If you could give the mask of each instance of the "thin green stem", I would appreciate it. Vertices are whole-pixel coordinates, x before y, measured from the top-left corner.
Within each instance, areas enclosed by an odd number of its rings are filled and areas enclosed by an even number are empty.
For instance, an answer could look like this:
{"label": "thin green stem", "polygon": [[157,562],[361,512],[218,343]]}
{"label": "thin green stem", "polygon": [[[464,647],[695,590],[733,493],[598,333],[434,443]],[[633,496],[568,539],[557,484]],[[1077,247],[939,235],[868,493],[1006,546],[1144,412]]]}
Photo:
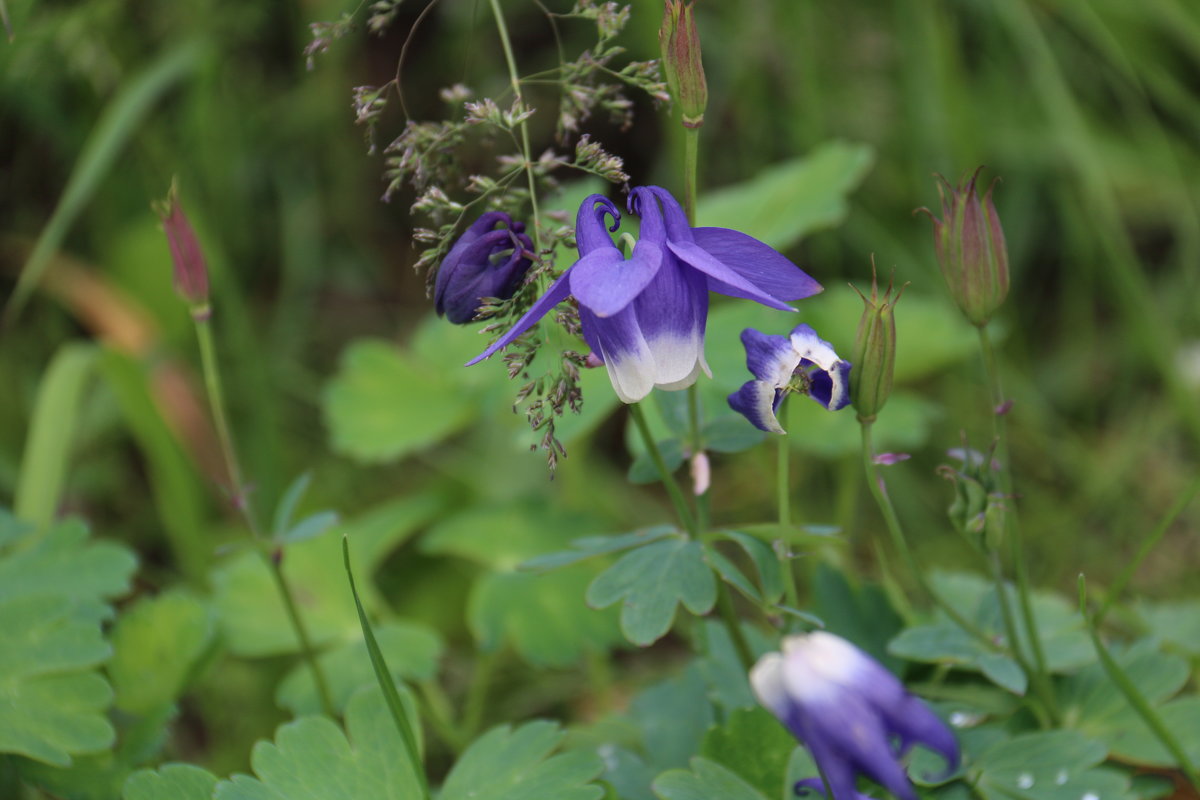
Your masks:
{"label": "thin green stem", "polygon": [[925,595],[957,625],[971,635],[989,650],[998,652],[1003,650],[987,633],[966,618],[937,594],[928,582],[913,553],[894,507],[883,486],[873,455],[871,430],[872,422],[860,419],[864,468],[869,489],[881,511],[894,546],[905,560],[912,576]]}
{"label": "thin green stem", "polygon": [[733,604],[732,597],[727,584],[723,581],[718,579],[718,610],[729,633],[735,649],[744,669],[748,671],[754,666],[755,659],[743,632]]}
{"label": "thin green stem", "polygon": [[1052,689],[1047,682],[1044,673],[1035,670],[1022,651],[1019,631],[1009,600],[1009,594],[998,554],[991,552],[988,559],[996,591],[1002,621],[1012,657],[1025,674],[1038,697],[1044,713],[1038,715],[1044,727],[1058,722],[1060,716]]}
{"label": "thin green stem", "polygon": [[[1004,393],[997,359],[986,326],[982,325],[977,327],[980,346],[988,379],[994,432],[997,442],[998,454],[1001,465],[1001,486],[1005,496],[1005,503],[1002,511],[1005,531],[1010,544],[1010,556],[1015,577],[1021,614],[1028,636],[1039,683],[1047,682],[1049,674],[1036,618],[1032,609],[1031,592],[1023,552],[1023,536],[1015,505],[1007,427],[1006,399]],[[1020,648],[1020,642],[1013,641],[1014,653]]]}
{"label": "thin green stem", "polygon": [[1100,639],[1097,619],[1087,613],[1085,580],[1082,573],[1079,577],[1080,610],[1085,619],[1093,645],[1101,664],[1111,681],[1122,693],[1133,708],[1176,761],[1177,765],[1195,789],[1200,790],[1200,775],[1168,726],[1112,657]]}
{"label": "thin green stem", "polygon": [[417,683],[425,711],[424,719],[428,721],[432,730],[457,756],[464,751],[468,743],[454,723],[450,702],[441,686],[434,680],[425,680]]}
{"label": "thin green stem", "polygon": [[[498,0],[489,0],[505,57],[512,89],[516,100],[523,106],[525,105],[521,87],[521,80],[518,73],[513,50],[504,16]],[[519,125],[524,166],[528,181],[531,207],[534,221],[533,236],[536,250],[540,251],[540,216],[537,198],[536,184],[533,166],[527,120],[522,120]]]}
{"label": "thin green stem", "polygon": [[319,664],[308,632],[282,570],[282,566],[263,537],[246,487],[226,414],[220,374],[210,324],[210,308],[205,304],[191,309],[199,346],[206,390],[234,499],[234,504],[242,516],[256,543],[256,550],[263,559],[279,592],[287,615],[300,645],[302,657],[309,666],[324,713],[331,718],[336,718],[336,712],[324,673]]}
{"label": "thin green stem", "polygon": [[680,522],[686,530],[697,538],[701,532],[681,490],[668,469],[655,442],[639,405],[635,403],[628,406],[629,410],[645,446],[675,507]]}
{"label": "thin green stem", "polygon": [[1184,491],[1153,532],[1143,542],[1133,560],[1128,563],[1109,589],[1099,610],[1095,615],[1095,623],[1097,627],[1101,625],[1114,603],[1126,587],[1141,564],[1200,490],[1200,475],[1198,475]]}
{"label": "thin green stem", "polygon": [[499,650],[483,653],[476,659],[474,671],[465,702],[460,732],[463,741],[470,741],[474,739],[482,725],[489,687],[490,688],[495,665],[499,654]]}
{"label": "thin green stem", "polygon": [[694,227],[696,223],[697,179],[699,127],[689,127],[684,125],[684,208],[690,225]]}
{"label": "thin green stem", "polygon": [[795,580],[787,531],[791,525],[790,488],[789,470],[790,466],[790,445],[786,434],[778,437],[777,464],[777,492],[778,520],[782,536],[774,542],[774,547],[780,566],[784,582],[785,595],[788,605],[794,608],[799,608],[799,598]]}

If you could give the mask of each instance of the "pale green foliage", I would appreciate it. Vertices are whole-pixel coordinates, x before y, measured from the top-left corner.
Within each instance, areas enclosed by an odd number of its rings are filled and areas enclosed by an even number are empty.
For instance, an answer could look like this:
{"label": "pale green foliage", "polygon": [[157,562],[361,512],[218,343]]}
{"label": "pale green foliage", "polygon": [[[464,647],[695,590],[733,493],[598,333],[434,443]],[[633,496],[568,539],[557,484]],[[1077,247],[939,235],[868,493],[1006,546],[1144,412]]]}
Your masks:
{"label": "pale green foliage", "polygon": [[124,800],[211,800],[213,790],[217,782],[217,778],[201,768],[186,764],[167,764],[157,771],[146,770],[133,775],[125,782],[123,796]]}
{"label": "pale green foliage", "polygon": [[95,668],[112,654],[101,633],[101,621],[111,613],[104,600],[125,592],[136,561],[130,552],[116,544],[89,542],[87,529],[78,521],[66,521],[39,535],[10,526],[0,541],[0,693],[0,752],[17,753],[54,765],[69,765],[72,754],[101,751],[112,743],[115,732],[103,713],[112,701],[112,690]]}
{"label": "pale green foliage", "polygon": [[561,744],[564,734],[555,722],[535,721],[516,728],[506,725],[492,729],[473,743],[454,766],[443,785],[439,800],[598,800],[603,793],[599,786],[589,783],[602,772],[602,764],[596,756],[581,750],[551,755]]}

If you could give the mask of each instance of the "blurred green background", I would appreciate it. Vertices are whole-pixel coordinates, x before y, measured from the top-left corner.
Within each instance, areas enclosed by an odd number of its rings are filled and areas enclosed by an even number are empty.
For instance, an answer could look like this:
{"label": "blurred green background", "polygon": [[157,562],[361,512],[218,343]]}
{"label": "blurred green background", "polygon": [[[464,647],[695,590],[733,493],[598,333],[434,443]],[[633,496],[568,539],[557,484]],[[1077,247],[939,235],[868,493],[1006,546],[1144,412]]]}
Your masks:
{"label": "blurred green background", "polygon": [[[172,293],[168,249],[151,206],[175,177],[212,269],[216,332],[238,443],[260,507],[269,510],[298,473],[314,474],[307,504],[357,517],[396,497],[429,502],[387,552],[377,580],[396,614],[434,624],[459,654],[501,629],[479,619],[479,574],[495,574],[581,534],[617,532],[667,519],[669,506],[655,487],[628,484],[624,420],[601,373],[585,376],[585,419],[569,424],[566,459],[551,482],[498,363],[458,370],[485,340],[436,320],[412,265],[410,193],[382,204],[382,156],[370,154],[350,108],[351,86],[387,82],[422,4],[405,2],[382,37],[358,29],[304,67],[309,24],[354,10],[340,3],[107,0],[7,0],[14,38],[0,47],[0,295],[10,298],[41,236],[47,268],[23,310],[0,331],[0,498],[16,496],[35,414],[48,416],[65,476],[54,509],[84,514],[100,534],[132,543],[143,556],[143,589],[188,581],[207,588],[224,546],[240,536],[220,484],[219,455],[207,421],[188,312]],[[847,353],[859,310],[845,283],[868,284],[871,258],[910,287],[899,307],[901,372],[884,446],[914,454],[888,471],[892,495],[930,564],[969,563],[944,518],[952,492],[933,472],[963,435],[982,448],[990,435],[984,379],[970,326],[958,323],[937,271],[928,221],[912,210],[938,203],[932,173],[957,177],[986,163],[1009,242],[1013,289],[994,325],[1012,397],[1013,462],[1034,582],[1069,593],[1080,570],[1100,584],[1113,576],[1196,473],[1200,410],[1200,5],[1184,0],[961,0],[842,3],[795,0],[697,1],[710,99],[701,141],[701,192],[737,183],[842,139],[855,154],[848,203],[787,251],[829,290],[805,304],[802,316]],[[805,522],[841,526],[828,557],[874,571],[877,516],[863,487],[853,422],[798,409],[793,418],[795,507]],[[491,20],[480,3],[446,0],[431,11],[412,38],[402,83],[414,119],[445,114],[437,89],[462,81],[486,97],[508,84]],[[583,127],[625,160],[633,181],[679,188],[681,138],[668,112],[640,98],[628,132],[596,119]],[[729,523],[771,516],[772,452],[714,456],[716,522]],[[1137,577],[1136,590],[1155,599],[1191,592],[1200,548],[1200,506],[1186,513]],[[222,669],[221,702],[198,714],[234,739],[263,734],[262,716],[232,714],[231,694],[264,710],[283,663],[265,673],[230,662]],[[556,64],[555,37],[536,3],[505,2],[521,71],[531,73]],[[103,343],[77,401],[52,408],[38,389],[61,348],[84,340]],[[634,59],[656,58],[660,2],[638,0],[622,42]],[[738,369],[736,333],[747,318],[718,304],[709,338],[710,361]],[[557,689],[550,682],[512,693],[491,712],[498,718],[542,711]],[[200,736],[188,746],[221,767],[238,767],[247,749],[232,742],[223,755]],[[560,23],[568,58],[593,41],[589,25]],[[726,370],[707,394],[710,414],[746,375]],[[553,112],[533,118],[534,152],[552,143]],[[400,133],[404,118],[392,107],[380,123],[381,144]],[[495,153],[482,141],[463,158],[484,165]],[[554,93],[533,86],[532,103],[551,111]],[[569,651],[542,660],[560,666],[579,658]],[[433,527],[416,545],[403,539]]]}

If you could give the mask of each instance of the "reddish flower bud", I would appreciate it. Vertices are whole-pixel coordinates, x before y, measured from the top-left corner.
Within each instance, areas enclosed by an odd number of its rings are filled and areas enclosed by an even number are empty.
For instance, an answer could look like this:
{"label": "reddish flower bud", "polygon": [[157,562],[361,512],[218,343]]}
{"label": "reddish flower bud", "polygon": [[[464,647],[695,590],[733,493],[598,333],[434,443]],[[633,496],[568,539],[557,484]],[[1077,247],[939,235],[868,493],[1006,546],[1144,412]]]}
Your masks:
{"label": "reddish flower bud", "polygon": [[1009,287],[1009,268],[1004,234],[992,200],[994,179],[981,200],[975,188],[981,167],[956,189],[938,175],[943,217],[940,221],[927,209],[923,209],[933,221],[935,247],[941,270],[953,297],[968,320],[976,326],[984,326],[1006,298]]}
{"label": "reddish flower bud", "polygon": [[207,305],[209,293],[208,276],[205,259],[197,238],[181,207],[175,187],[173,185],[164,207],[159,212],[167,238],[173,262],[175,291],[192,307]]}
{"label": "reddish flower bud", "polygon": [[659,32],[664,76],[673,98],[680,104],[684,126],[698,127],[702,124],[707,102],[707,86],[702,62],[700,40],[696,29],[692,2],[685,4],[680,0],[665,0],[663,21]]}

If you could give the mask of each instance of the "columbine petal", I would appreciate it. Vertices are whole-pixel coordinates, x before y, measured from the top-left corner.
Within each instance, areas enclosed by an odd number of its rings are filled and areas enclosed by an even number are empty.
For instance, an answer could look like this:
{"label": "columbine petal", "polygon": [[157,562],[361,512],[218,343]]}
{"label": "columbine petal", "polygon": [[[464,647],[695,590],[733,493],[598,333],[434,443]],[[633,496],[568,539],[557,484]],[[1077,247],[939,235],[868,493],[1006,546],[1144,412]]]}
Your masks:
{"label": "columbine petal", "polygon": [[738,273],[693,242],[677,242],[668,240],[668,248],[679,258],[695,269],[709,277],[708,285],[710,289],[719,293],[753,300],[769,307],[785,311],[795,311],[796,309],[756,287]]}
{"label": "columbine petal", "polygon": [[728,396],[728,402],[732,409],[742,414],[756,427],[764,431],[779,434],[787,433],[780,425],[775,414],[782,393],[777,391],[773,385],[762,381],[748,381],[736,392]]}
{"label": "columbine petal", "polygon": [[[612,201],[600,194],[594,194],[584,199],[577,213],[576,228],[576,243],[582,256],[600,248],[617,249],[608,234],[618,229],[621,216],[620,211]],[[606,228],[604,221],[605,215],[613,217],[612,225]]]}
{"label": "columbine petal", "polygon": [[509,344],[530,328],[555,306],[569,295],[569,277],[570,271],[568,268],[517,322],[513,327],[482,353],[469,361],[465,366],[471,366],[491,356],[496,352]]}
{"label": "columbine petal", "polygon": [[838,361],[831,370],[826,371],[822,370],[812,373],[809,393],[811,397],[828,410],[833,411],[839,410],[844,407],[850,402],[849,385],[849,375],[851,368],[851,364],[844,361]]}
{"label": "columbine petal", "polygon": [[708,307],[708,293],[702,278],[689,270],[682,269],[674,260],[668,257],[656,277],[637,298],[634,304],[639,326],[655,359],[655,384],[665,389],[682,389],[694,382],[700,370],[708,372],[703,353],[705,325]]}
{"label": "columbine petal", "polygon": [[[823,291],[823,287],[806,273],[772,247],[746,234],[729,229],[716,227],[692,228],[693,239],[696,244],[737,273],[758,289],[780,300],[793,301],[809,297]],[[713,289],[726,294],[730,292],[719,289]]]}
{"label": "columbine petal", "polygon": [[656,366],[654,356],[641,331],[634,309],[630,306],[612,317],[600,318],[585,307],[580,308],[581,323],[596,343],[614,389],[622,402],[629,403],[637,402],[646,396],[654,387]]}
{"label": "columbine petal", "polygon": [[769,335],[748,327],[741,333],[741,340],[746,350],[746,358],[747,368],[758,380],[767,382],[776,388],[787,385],[800,361],[800,355],[796,353],[789,338],[779,335]]}
{"label": "columbine petal", "polygon": [[662,266],[663,252],[659,245],[642,238],[635,247],[631,259],[625,260],[617,248],[598,248],[581,257],[571,269],[571,293],[583,305],[600,317],[609,317],[626,308],[654,279]]}

